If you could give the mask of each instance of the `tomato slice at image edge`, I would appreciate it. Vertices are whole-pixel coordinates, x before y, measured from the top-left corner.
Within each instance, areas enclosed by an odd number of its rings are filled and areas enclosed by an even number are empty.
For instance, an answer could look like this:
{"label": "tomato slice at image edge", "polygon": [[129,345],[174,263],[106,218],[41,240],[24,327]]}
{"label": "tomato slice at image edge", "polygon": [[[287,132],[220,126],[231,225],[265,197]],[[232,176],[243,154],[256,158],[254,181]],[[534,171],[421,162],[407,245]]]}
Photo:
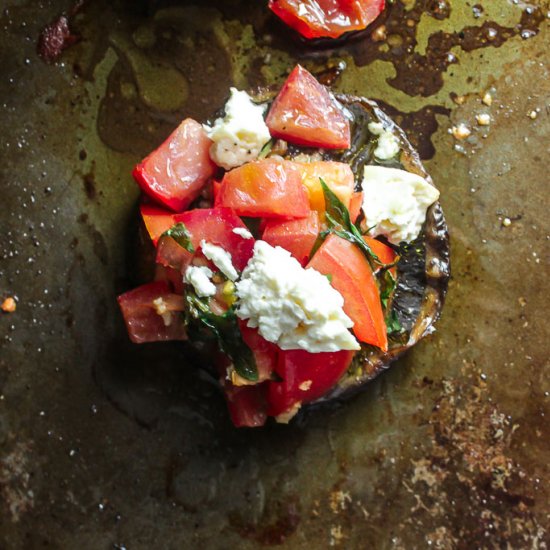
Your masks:
{"label": "tomato slice at image edge", "polygon": [[269,8],[289,26],[308,39],[319,38],[337,38],[347,32],[364,29],[384,10],[385,0],[269,0]]}

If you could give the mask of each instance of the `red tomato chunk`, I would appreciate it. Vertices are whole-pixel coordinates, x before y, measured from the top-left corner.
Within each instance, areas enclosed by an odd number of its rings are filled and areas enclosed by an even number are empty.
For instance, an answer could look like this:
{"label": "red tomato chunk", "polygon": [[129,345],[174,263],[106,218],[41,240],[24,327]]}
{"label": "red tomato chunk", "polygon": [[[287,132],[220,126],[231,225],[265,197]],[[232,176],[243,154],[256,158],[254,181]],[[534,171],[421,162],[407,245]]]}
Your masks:
{"label": "red tomato chunk", "polygon": [[282,221],[271,220],[266,223],[262,238],[266,242],[273,246],[279,246],[290,252],[292,256],[298,260],[303,267],[307,264],[311,251],[320,231],[319,213],[313,209],[307,218],[303,218],[294,220]]}
{"label": "red tomato chunk", "polygon": [[354,322],[353,331],[358,340],[380,347],[383,351],[387,351],[387,342],[386,327],[379,292],[369,262],[357,246],[346,240],[335,235],[330,235],[317,251],[308,265],[321,273],[332,277],[331,285],[344,297],[344,311]]}
{"label": "red tomato chunk", "polygon": [[236,386],[227,381],[224,385],[225,394],[230,415],[234,426],[239,427],[258,427],[264,425],[267,419],[267,406],[266,397],[267,383],[250,386]]}
{"label": "red tomato chunk", "polygon": [[375,19],[384,8],[385,0],[269,0],[269,8],[288,25],[307,38],[318,38],[322,37],[337,38],[346,32],[363,29]]}
{"label": "red tomato chunk", "polygon": [[214,174],[216,168],[209,155],[209,150],[212,143],[207,136],[202,126],[194,120],[189,118],[184,120],[162,145],[150,154],[134,168],[133,176],[144,192],[154,200],[177,212],[184,210],[199,194],[202,188],[210,177]]}
{"label": "red tomato chunk", "polygon": [[157,311],[154,301],[161,297],[164,302],[168,312],[184,311],[184,297],[171,293],[168,284],[162,280],[144,285],[118,296],[118,302],[122,312],[131,341],[135,343],[141,343],[158,341],[181,340],[187,340],[185,328],[177,313],[171,313],[171,323],[166,325],[164,319]]}
{"label": "red tomato chunk", "polygon": [[300,218],[308,216],[310,209],[308,195],[302,183],[299,169],[293,162],[276,159],[266,159],[249,163],[230,171],[225,174],[216,198],[216,205],[232,208],[237,214],[241,216],[275,218]]}
{"label": "red tomato chunk", "polygon": [[233,211],[227,208],[213,208],[211,209],[194,209],[175,216],[175,221],[183,223],[189,232],[193,247],[198,250],[203,239],[209,243],[222,247],[231,254],[233,264],[237,270],[242,271],[253,254],[254,239],[246,239],[232,231],[236,228],[247,229],[242,221]]}
{"label": "red tomato chunk", "polygon": [[279,352],[279,358],[276,369],[277,374],[282,378],[281,382],[270,381],[268,391],[268,415],[277,416],[288,411],[298,403],[306,403],[314,400],[324,395],[328,390],[334,386],[350,365],[354,352],[345,350],[336,352],[310,353],[303,350],[288,350]]}
{"label": "red tomato chunk", "polygon": [[298,64],[291,73],[273,103],[266,119],[266,123],[272,136],[286,140],[297,145],[316,147],[341,149],[350,148],[350,125],[342,109],[324,86],[320,83],[305,69]]}
{"label": "red tomato chunk", "polygon": [[154,245],[156,245],[160,236],[174,225],[174,213],[158,207],[147,204],[141,204],[140,211],[144,224]]}

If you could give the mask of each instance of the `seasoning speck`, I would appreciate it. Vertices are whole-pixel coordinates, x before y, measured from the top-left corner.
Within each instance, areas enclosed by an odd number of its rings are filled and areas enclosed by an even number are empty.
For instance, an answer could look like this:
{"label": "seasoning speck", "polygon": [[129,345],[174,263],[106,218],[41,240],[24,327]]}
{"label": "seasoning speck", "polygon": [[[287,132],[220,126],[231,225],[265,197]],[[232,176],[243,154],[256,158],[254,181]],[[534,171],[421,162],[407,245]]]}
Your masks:
{"label": "seasoning speck", "polygon": [[482,103],[488,106],[491,106],[492,104],[493,99],[491,94],[488,92],[486,92],[483,97],[482,99]]}
{"label": "seasoning speck", "polygon": [[489,114],[485,113],[481,113],[481,114],[476,115],[476,120],[479,126],[487,126],[491,123],[491,118]]}
{"label": "seasoning speck", "polygon": [[461,140],[465,139],[470,136],[471,132],[471,131],[466,124],[462,123],[461,123],[456,126],[453,126],[451,130],[452,133],[455,138]]}
{"label": "seasoning speck", "polygon": [[16,311],[16,302],[14,298],[12,297],[7,297],[2,303],[0,307],[1,310],[6,313],[12,313]]}

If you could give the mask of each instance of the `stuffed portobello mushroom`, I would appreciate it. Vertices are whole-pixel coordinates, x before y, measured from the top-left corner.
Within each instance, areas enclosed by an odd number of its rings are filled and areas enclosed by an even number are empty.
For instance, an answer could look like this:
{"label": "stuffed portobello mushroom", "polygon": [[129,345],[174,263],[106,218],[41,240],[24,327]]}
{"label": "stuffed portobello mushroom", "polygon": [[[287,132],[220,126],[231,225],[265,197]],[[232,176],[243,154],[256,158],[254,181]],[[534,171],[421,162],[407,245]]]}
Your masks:
{"label": "stuffed portobello mushroom", "polygon": [[437,190],[403,132],[369,99],[333,94],[302,66],[296,66],[278,93],[264,92],[251,96],[234,88],[220,116],[203,125],[186,118],[160,147],[135,167],[134,176],[144,193],[140,212],[155,253],[155,279],[118,297],[131,341],[136,343],[185,339],[203,352],[202,365],[216,372],[226,397],[231,418],[236,426],[258,427],[270,417],[286,423],[304,407],[346,397],[356,392],[431,330],[441,310],[450,272],[447,228]]}

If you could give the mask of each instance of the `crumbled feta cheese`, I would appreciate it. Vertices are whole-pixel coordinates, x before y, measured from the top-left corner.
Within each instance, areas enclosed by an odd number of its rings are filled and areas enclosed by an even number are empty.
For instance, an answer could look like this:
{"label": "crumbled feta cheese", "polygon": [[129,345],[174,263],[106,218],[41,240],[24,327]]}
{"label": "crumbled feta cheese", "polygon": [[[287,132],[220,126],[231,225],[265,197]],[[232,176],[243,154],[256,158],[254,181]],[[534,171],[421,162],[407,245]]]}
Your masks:
{"label": "crumbled feta cheese", "polygon": [[232,281],[235,281],[238,277],[238,273],[234,266],[233,266],[231,254],[219,246],[209,243],[204,240],[202,240],[200,244],[202,252],[207,259],[211,260],[214,264],[226,277]]}
{"label": "crumbled feta cheese", "polygon": [[362,207],[364,212],[366,228],[374,226],[370,233],[374,235],[385,235],[392,243],[397,244],[402,241],[410,242],[418,235],[425,220],[427,208],[439,198],[439,191],[423,178],[415,174],[399,169],[368,165],[364,169],[364,175],[362,183],[364,198]]}
{"label": "crumbled feta cheese", "polygon": [[225,117],[217,119],[212,127],[204,126],[208,137],[214,142],[210,149],[210,156],[216,164],[226,169],[234,168],[257,158],[262,148],[270,139],[269,130],[263,118],[264,106],[254,104],[246,92],[231,88],[231,96],[225,106]]}
{"label": "crumbled feta cheese", "polygon": [[280,247],[273,247],[264,241],[259,240],[255,243],[253,256],[243,271],[241,280],[236,283],[236,292],[238,300],[237,316],[246,321],[249,327],[258,328],[260,333],[266,340],[278,344],[281,349],[303,349],[311,353],[334,351],[345,349],[353,350],[359,349],[359,344],[348,329],[353,326],[353,322],[343,311],[344,300],[340,293],[332,287],[326,277],[313,269],[304,269],[287,251]]}
{"label": "crumbled feta cheese", "polygon": [[213,296],[216,292],[216,286],[211,282],[210,278],[213,274],[212,270],[205,266],[189,266],[185,273],[185,280],[193,286],[196,292],[199,297],[204,297]]}
{"label": "crumbled feta cheese", "polygon": [[159,297],[152,301],[156,312],[162,318],[163,322],[166,327],[171,326],[173,318],[172,316],[172,312],[168,310],[166,303],[162,297]]}
{"label": "crumbled feta cheese", "polygon": [[286,411],[276,416],[275,419],[277,423],[288,424],[292,418],[296,415],[301,407],[301,402],[296,402]]}
{"label": "crumbled feta cheese", "polygon": [[245,239],[252,239],[253,237],[252,233],[247,229],[242,227],[237,227],[232,230],[232,232],[240,236]]}
{"label": "crumbled feta cheese", "polygon": [[162,315],[168,311],[166,303],[162,297],[158,297],[152,302],[156,312],[158,315]]}
{"label": "crumbled feta cheese", "polygon": [[377,145],[374,151],[374,156],[381,160],[388,160],[394,157],[399,153],[400,147],[398,141],[392,132],[388,130],[386,130],[382,124],[378,122],[370,122],[367,127],[371,133],[378,136]]}

